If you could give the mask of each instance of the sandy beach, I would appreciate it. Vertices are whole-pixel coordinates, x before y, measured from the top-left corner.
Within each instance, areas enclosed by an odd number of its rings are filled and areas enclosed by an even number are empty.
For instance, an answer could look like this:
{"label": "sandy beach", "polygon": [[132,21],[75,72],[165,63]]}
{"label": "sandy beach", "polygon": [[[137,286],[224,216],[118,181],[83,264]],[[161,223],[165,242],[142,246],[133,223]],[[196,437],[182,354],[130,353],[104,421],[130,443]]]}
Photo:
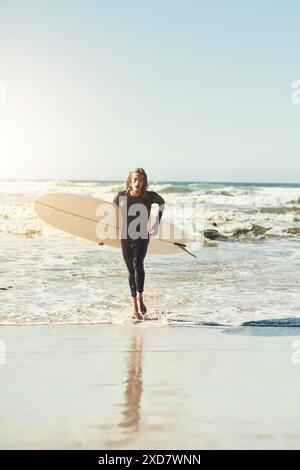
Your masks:
{"label": "sandy beach", "polygon": [[0,328],[0,337],[5,347],[5,364],[0,365],[1,383],[0,449],[266,449],[299,449],[300,425],[298,406],[298,392],[300,384],[300,366],[292,363],[293,342],[299,338],[300,329],[285,327],[245,327],[232,328],[210,327],[157,327],[153,321],[137,325],[63,325],[7,326]]}
{"label": "sandy beach", "polygon": [[[192,450],[196,456],[216,454],[200,450],[300,449],[300,139],[299,2],[258,2],[142,1],[14,2],[1,2],[0,35],[0,450],[95,450],[97,455],[116,450]],[[17,465],[25,465],[21,452],[4,452],[11,466],[10,454],[19,454]],[[149,459],[146,464],[172,463]]]}

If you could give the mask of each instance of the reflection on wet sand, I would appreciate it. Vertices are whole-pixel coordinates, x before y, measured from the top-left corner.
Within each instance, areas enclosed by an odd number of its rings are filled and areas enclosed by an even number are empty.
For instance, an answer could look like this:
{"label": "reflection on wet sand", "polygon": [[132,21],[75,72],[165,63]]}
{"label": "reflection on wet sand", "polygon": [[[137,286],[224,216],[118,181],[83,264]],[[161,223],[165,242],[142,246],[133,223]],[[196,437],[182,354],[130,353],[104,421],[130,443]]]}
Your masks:
{"label": "reflection on wet sand", "polygon": [[119,424],[120,427],[125,431],[127,435],[134,433],[139,430],[140,416],[141,411],[140,408],[141,397],[143,388],[142,375],[142,366],[141,362],[142,358],[142,332],[138,329],[134,329],[127,365],[127,373],[125,393],[125,397],[122,414],[123,418]]}

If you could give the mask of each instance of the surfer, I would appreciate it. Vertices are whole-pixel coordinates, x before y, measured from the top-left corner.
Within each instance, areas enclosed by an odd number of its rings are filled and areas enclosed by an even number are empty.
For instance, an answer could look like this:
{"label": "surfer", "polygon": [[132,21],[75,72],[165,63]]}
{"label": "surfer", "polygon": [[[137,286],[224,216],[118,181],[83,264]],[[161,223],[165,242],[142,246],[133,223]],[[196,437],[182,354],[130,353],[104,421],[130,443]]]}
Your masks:
{"label": "surfer", "polygon": [[[147,253],[150,237],[157,235],[160,221],[164,210],[165,201],[159,194],[153,191],[148,191],[148,182],[147,175],[143,168],[139,168],[130,171],[126,181],[126,190],[118,192],[113,201],[113,202],[119,206],[123,220],[121,237],[122,254],[128,271],[128,278],[133,308],[133,317],[140,319],[147,311],[143,298],[145,276],[144,265],[144,259]],[[159,205],[159,211],[158,215],[149,232],[147,226],[151,210],[151,206],[155,203]]]}

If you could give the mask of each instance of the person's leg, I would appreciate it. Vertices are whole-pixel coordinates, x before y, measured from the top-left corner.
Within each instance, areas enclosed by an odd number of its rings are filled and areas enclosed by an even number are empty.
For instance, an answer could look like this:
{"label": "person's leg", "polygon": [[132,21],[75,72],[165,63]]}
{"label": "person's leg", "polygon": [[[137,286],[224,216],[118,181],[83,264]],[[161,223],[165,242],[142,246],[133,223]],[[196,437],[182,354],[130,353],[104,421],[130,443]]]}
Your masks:
{"label": "person's leg", "polygon": [[141,314],[145,314],[147,310],[145,305],[143,301],[143,296],[145,277],[144,263],[144,259],[146,255],[149,243],[149,239],[140,239],[136,241],[135,248],[133,256],[133,262],[135,273],[135,283],[137,291],[137,302],[140,315]]}
{"label": "person's leg", "polygon": [[125,239],[121,239],[121,244],[123,257],[128,271],[128,280],[131,294],[133,310],[133,315],[138,317],[138,312],[137,297],[135,279],[135,271],[133,261],[134,246],[132,246],[131,240]]}

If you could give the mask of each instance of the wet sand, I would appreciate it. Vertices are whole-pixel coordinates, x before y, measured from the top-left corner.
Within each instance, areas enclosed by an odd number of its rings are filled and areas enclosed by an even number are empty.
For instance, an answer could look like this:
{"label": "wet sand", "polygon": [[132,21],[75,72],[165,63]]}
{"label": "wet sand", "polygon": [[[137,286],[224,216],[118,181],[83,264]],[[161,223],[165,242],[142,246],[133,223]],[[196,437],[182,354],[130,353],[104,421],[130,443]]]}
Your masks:
{"label": "wet sand", "polygon": [[156,326],[149,323],[141,325],[68,325],[10,326],[0,327],[0,339],[6,350],[6,364],[1,364],[0,449],[265,449],[300,449],[300,413],[298,405],[300,382],[300,365],[292,364],[293,342],[300,337],[300,328],[258,327],[225,328],[208,327]]}

